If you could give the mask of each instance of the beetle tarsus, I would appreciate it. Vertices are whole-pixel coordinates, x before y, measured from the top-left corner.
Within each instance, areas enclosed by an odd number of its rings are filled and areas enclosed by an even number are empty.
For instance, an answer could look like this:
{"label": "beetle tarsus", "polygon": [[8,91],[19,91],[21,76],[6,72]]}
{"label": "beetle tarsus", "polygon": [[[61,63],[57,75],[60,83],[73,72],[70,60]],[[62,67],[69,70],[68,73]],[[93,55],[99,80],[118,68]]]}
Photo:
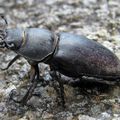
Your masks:
{"label": "beetle tarsus", "polygon": [[60,93],[61,103],[63,108],[65,108],[65,104],[64,91],[64,86],[61,80],[61,77],[60,72],[57,76],[57,80],[59,84]]}

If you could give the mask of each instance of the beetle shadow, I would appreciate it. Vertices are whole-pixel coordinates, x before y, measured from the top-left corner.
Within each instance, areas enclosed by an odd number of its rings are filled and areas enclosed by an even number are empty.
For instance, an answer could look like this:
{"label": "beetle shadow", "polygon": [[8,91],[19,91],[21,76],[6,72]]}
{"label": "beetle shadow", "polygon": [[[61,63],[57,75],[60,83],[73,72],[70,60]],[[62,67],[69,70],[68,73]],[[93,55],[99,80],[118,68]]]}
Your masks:
{"label": "beetle shadow", "polygon": [[81,78],[75,79],[64,76],[62,76],[62,78],[65,84],[69,85],[75,88],[78,88],[83,91],[89,91],[90,89],[91,93],[89,94],[95,94],[95,91],[101,93],[107,93],[111,92],[111,90],[115,87],[120,85],[120,84],[115,81],[111,81],[103,80],[97,78],[87,77],[83,78],[85,77]]}

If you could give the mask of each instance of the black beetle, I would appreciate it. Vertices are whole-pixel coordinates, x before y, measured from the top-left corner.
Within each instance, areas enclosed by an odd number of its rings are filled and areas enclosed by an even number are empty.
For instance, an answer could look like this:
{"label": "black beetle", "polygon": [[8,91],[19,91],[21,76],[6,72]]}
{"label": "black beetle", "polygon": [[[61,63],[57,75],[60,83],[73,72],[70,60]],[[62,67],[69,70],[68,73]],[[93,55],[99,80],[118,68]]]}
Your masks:
{"label": "black beetle", "polygon": [[102,78],[113,79],[120,78],[120,62],[118,58],[109,50],[100,44],[83,36],[63,32],[58,34],[56,36],[51,32],[49,30],[37,28],[30,28],[25,30],[19,29],[13,29],[7,30],[7,36],[2,43],[2,45],[4,41],[5,47],[14,51],[19,55],[24,57],[25,58],[29,61],[31,61],[35,63],[44,62],[52,67],[53,70],[58,71],[66,76],[78,78],[82,76],[86,76],[93,77]]}
{"label": "black beetle", "polygon": [[[10,63],[7,68],[18,58],[21,56],[27,59],[28,61],[34,69],[32,69],[31,80],[35,79],[36,74],[37,76],[37,80],[39,80],[39,74],[38,63],[43,62],[50,65],[51,69],[51,70],[60,72],[64,75],[71,77],[77,78],[81,78],[84,76],[90,77],[101,78],[104,82],[104,79],[110,81],[115,81],[120,78],[120,61],[117,56],[105,47],[103,46],[99,43],[89,39],[83,36],[70,33],[63,32],[59,33],[56,34],[48,30],[39,28],[31,28],[21,29],[17,28],[15,29],[7,29],[6,31],[7,35],[5,39],[0,43],[0,47],[3,48],[5,47],[16,52],[18,54]],[[34,89],[38,82],[34,82],[34,84],[29,90],[27,94],[28,95],[24,97],[24,103],[29,99],[28,94]],[[61,95],[63,99],[63,105],[64,103],[63,90],[63,86],[61,83],[61,91],[62,91]]]}

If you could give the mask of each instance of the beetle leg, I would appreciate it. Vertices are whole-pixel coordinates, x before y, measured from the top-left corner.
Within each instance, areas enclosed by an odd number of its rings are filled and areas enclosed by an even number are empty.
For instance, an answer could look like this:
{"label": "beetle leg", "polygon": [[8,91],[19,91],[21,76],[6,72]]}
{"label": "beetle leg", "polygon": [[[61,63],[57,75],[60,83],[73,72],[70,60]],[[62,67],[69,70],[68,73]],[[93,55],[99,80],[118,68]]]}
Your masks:
{"label": "beetle leg", "polygon": [[55,85],[53,86],[56,91],[58,95],[60,95],[62,106],[64,108],[65,108],[65,104],[64,95],[64,87],[62,81],[60,80],[61,76],[60,74],[57,75],[56,71],[52,71],[54,72],[50,75],[54,78],[53,79],[57,80],[57,81],[59,85],[59,91],[58,89]]}
{"label": "beetle leg", "polygon": [[[24,105],[27,103],[27,102],[32,96],[35,89],[36,88],[39,81],[43,81],[43,80],[41,77],[40,79],[39,72],[38,64],[35,65],[30,67],[34,68],[35,72],[32,73],[34,73],[31,77],[32,84],[31,85],[29,89],[23,98],[22,97],[21,104]],[[36,77],[36,78],[35,79],[35,77]]]}
{"label": "beetle leg", "polygon": [[[38,83],[37,80],[34,80],[34,81],[30,86],[28,90],[24,96],[21,100],[17,100],[13,98],[14,96],[14,91],[11,93],[9,101],[10,100],[12,100],[16,103],[18,103],[22,106],[27,105],[28,100],[32,97],[32,92],[33,94],[34,90],[36,87]],[[15,90],[15,92],[16,92],[16,91]]]}
{"label": "beetle leg", "polygon": [[[12,98],[12,100],[18,103],[19,103],[24,106],[27,102],[32,96],[32,94],[34,91],[34,90],[36,87],[40,78],[39,77],[39,71],[38,64],[35,65],[31,67],[34,68],[35,72],[33,72],[33,74],[31,78],[31,81],[33,81],[30,86],[27,92],[21,100],[19,101]],[[35,77],[36,75],[36,79]]]}
{"label": "beetle leg", "polygon": [[5,70],[9,69],[9,68],[16,60],[20,58],[20,55],[16,55],[8,64],[6,68],[1,68],[1,70]]}
{"label": "beetle leg", "polygon": [[65,108],[65,104],[64,93],[64,86],[61,80],[61,76],[59,72],[57,76],[57,74],[56,72],[57,78],[57,80],[59,84],[60,94],[62,105],[63,108]]}
{"label": "beetle leg", "polygon": [[62,82],[58,81],[59,82],[60,92],[61,100],[63,109],[64,107],[65,109],[65,105],[64,92],[64,86]]}
{"label": "beetle leg", "polygon": [[35,79],[33,83],[32,83],[24,97],[20,100],[22,101],[18,101],[22,104],[20,105],[25,105],[30,98],[32,97],[32,92],[33,94],[34,90],[36,87],[38,83],[37,79],[36,81]]}
{"label": "beetle leg", "polygon": [[35,66],[31,65],[30,76],[30,82],[34,82],[35,77],[36,73]]}

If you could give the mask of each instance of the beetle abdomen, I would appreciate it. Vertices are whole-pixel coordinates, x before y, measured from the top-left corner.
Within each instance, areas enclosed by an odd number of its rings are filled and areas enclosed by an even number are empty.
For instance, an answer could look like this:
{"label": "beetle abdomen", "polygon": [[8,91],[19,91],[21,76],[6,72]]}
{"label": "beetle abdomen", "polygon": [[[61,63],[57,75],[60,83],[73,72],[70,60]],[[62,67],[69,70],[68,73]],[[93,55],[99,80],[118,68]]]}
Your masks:
{"label": "beetle abdomen", "polygon": [[56,53],[56,54],[53,59],[54,67],[58,66],[57,67],[56,69],[62,73],[68,76],[74,77],[78,77],[83,75],[94,76],[120,76],[120,62],[118,58],[109,50],[100,44],[94,41],[88,39],[83,36],[76,35],[68,33],[60,33],[60,39],[59,43],[58,50]]}

